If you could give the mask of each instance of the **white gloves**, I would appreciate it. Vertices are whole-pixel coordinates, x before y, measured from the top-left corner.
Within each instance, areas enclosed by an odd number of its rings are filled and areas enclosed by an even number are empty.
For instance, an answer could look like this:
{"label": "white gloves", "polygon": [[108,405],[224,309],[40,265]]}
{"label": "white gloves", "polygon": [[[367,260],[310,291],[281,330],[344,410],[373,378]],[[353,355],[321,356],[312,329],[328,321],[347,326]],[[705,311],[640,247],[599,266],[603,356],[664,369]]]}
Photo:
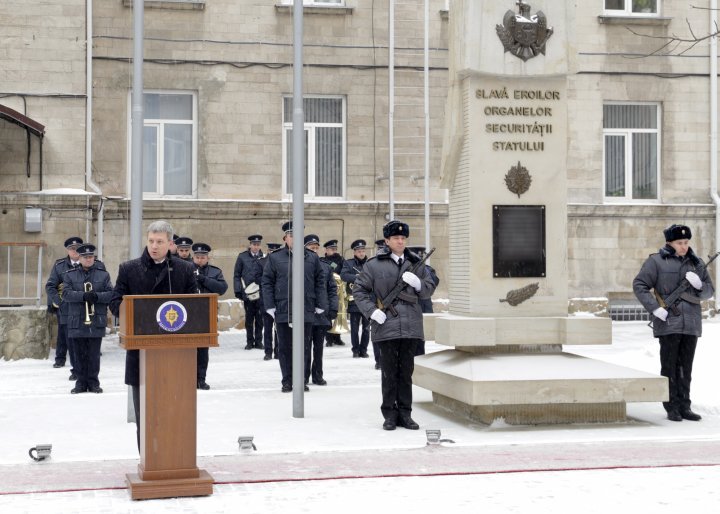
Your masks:
{"label": "white gloves", "polygon": [[267,314],[269,314],[274,320],[275,318],[275,316],[276,308],[271,308],[266,310]]}
{"label": "white gloves", "polygon": [[688,271],[685,276],[686,280],[696,289],[698,290],[702,290],[703,285],[701,280],[698,275],[694,272],[690,271]]}
{"label": "white gloves", "polygon": [[323,313],[324,311],[324,309],[321,309],[316,307],[315,310],[315,314],[319,314],[318,315]]}
{"label": "white gloves", "polygon": [[668,316],[668,312],[665,308],[661,307],[659,307],[653,311],[653,315],[663,321],[666,321]]}
{"label": "white gloves", "polygon": [[381,310],[379,309],[375,309],[377,310],[374,310],[370,317],[371,319],[375,321],[380,325],[381,325],[386,321],[387,317],[385,313]]}
{"label": "white gloves", "polygon": [[403,273],[402,278],[404,282],[413,287],[416,291],[420,291],[422,286],[421,281],[418,276],[408,271]]}

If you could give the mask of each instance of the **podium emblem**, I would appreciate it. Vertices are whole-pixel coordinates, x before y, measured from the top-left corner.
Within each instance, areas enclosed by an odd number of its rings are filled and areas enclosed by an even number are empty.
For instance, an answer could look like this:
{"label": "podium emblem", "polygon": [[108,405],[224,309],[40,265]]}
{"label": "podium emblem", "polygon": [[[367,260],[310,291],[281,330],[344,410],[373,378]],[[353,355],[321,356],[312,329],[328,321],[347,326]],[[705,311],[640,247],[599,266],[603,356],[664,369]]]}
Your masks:
{"label": "podium emblem", "polygon": [[187,322],[187,312],[184,306],[180,303],[176,301],[168,301],[161,305],[156,312],[156,320],[160,328],[168,332],[175,332],[181,329]]}

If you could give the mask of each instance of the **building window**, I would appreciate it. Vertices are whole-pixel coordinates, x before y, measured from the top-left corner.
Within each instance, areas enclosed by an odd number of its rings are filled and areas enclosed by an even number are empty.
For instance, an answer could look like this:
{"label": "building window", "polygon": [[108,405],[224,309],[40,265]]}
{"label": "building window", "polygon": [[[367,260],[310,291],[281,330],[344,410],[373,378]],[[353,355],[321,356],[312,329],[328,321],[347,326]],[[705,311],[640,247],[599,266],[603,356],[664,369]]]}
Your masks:
{"label": "building window", "polygon": [[162,196],[178,196],[193,197],[196,191],[196,171],[197,137],[196,122],[197,116],[196,97],[194,93],[160,92],[144,92],[143,164],[143,192],[145,197]]}
{"label": "building window", "polygon": [[[304,98],[305,161],[305,193],[308,198],[343,198],[345,187],[345,100],[341,97],[306,97]],[[293,186],[292,153],[292,109],[293,97],[283,97],[283,170],[285,195],[291,195]]]}
{"label": "building window", "polygon": [[604,14],[609,15],[634,16],[638,16],[659,15],[660,0],[603,0],[604,4]]}
{"label": "building window", "polygon": [[660,140],[659,136],[660,116],[660,108],[658,104],[605,104],[603,110],[604,160],[604,182],[605,198],[615,200],[658,200]]}
{"label": "building window", "polygon": [[[336,6],[342,6],[345,4],[345,0],[303,0],[303,5],[312,6],[325,6],[329,5]],[[285,5],[293,5],[295,0],[282,0],[281,3]]]}

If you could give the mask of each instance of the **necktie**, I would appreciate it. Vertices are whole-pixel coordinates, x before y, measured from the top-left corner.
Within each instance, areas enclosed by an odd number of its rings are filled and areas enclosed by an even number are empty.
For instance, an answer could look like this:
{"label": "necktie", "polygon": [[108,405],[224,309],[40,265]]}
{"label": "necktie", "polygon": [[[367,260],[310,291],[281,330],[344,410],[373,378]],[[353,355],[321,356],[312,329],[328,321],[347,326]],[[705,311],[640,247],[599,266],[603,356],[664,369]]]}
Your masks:
{"label": "necktie", "polygon": [[403,263],[403,259],[402,257],[398,259],[398,267],[401,267]]}

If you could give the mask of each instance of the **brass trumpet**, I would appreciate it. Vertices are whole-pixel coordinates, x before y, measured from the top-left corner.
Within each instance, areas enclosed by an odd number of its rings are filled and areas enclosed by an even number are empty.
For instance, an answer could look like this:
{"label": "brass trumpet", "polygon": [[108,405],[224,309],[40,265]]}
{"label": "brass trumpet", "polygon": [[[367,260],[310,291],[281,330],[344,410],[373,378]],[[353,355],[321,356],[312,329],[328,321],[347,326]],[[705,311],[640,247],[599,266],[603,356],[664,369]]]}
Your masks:
{"label": "brass trumpet", "polygon": [[331,334],[341,334],[349,332],[348,321],[348,315],[347,311],[348,307],[348,296],[341,278],[337,273],[332,273],[337,287],[338,295],[338,312],[337,316],[333,322],[331,327],[327,332]]}
{"label": "brass trumpet", "polygon": [[[84,324],[89,326],[92,322],[90,318],[95,315],[94,305],[91,305],[87,302],[85,302],[85,317]],[[91,292],[93,289],[91,282],[84,282],[84,292]]]}

